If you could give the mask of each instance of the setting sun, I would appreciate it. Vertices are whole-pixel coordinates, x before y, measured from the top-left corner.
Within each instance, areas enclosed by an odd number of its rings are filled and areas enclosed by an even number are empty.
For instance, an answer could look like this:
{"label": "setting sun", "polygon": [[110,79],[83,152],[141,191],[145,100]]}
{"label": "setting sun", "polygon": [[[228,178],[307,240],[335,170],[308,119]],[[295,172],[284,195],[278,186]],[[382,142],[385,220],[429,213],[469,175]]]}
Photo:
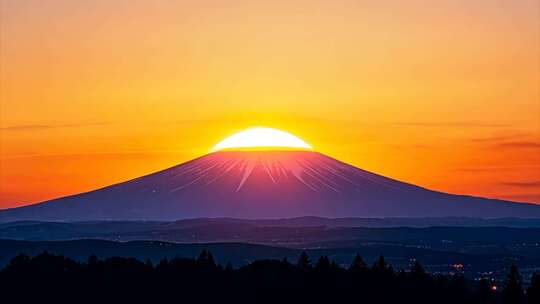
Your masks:
{"label": "setting sun", "polygon": [[211,152],[222,150],[239,149],[265,149],[267,148],[292,149],[312,150],[312,147],[304,141],[296,136],[284,131],[271,128],[261,127],[254,127],[236,133],[222,140],[211,149]]}

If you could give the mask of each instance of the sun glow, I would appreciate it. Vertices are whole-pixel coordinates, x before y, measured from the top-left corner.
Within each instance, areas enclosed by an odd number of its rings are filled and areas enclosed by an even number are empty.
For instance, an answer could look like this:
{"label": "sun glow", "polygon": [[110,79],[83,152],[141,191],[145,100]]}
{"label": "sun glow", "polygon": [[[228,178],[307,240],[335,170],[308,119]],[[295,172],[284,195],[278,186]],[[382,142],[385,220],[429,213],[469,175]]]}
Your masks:
{"label": "sun glow", "polygon": [[284,131],[271,128],[261,127],[254,127],[236,133],[222,140],[211,149],[211,152],[223,150],[265,150],[269,148],[310,150],[312,150],[312,147],[304,141],[296,136]]}

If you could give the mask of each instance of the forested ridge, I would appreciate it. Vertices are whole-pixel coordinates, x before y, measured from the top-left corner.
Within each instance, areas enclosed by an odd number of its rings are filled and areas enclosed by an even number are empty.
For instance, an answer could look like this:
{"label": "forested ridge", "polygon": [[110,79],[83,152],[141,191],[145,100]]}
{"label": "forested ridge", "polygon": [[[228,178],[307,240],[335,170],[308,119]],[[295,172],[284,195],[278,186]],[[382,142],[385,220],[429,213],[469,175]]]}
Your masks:
{"label": "forested ridge", "polygon": [[18,255],[0,272],[0,286],[2,299],[14,299],[21,303],[31,300],[65,302],[84,301],[137,301],[167,300],[173,303],[192,303],[196,301],[228,301],[256,303],[261,302],[293,302],[326,301],[330,303],[489,303],[540,304],[540,275],[534,274],[529,285],[525,289],[517,266],[511,267],[506,280],[501,287],[487,281],[471,281],[458,274],[449,276],[433,275],[426,272],[420,263],[414,262],[409,270],[395,271],[382,256],[372,265],[367,265],[359,254],[346,268],[324,256],[313,262],[305,252],[299,256],[297,261],[279,260],[258,260],[235,269],[230,263],[218,265],[209,251],[203,250],[197,259],[182,258],[164,259],[154,265],[150,260],[144,262],[132,258],[114,257],[101,260],[92,254],[86,262],[79,262],[65,257],[44,252],[36,256]]}

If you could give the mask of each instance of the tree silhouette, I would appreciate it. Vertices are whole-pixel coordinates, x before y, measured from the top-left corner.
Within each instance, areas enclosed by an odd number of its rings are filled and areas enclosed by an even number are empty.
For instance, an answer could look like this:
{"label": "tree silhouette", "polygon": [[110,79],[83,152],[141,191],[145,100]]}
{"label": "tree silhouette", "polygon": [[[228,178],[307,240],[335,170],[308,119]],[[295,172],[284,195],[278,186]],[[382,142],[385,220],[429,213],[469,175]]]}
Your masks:
{"label": "tree silhouette", "polygon": [[518,304],[523,302],[523,297],[522,278],[516,265],[512,263],[509,273],[505,282],[505,288],[503,292],[503,302],[506,303]]}
{"label": "tree silhouette", "polygon": [[326,256],[321,256],[318,260],[316,264],[315,269],[322,272],[327,272],[330,270],[331,266],[331,264],[329,258]]}
{"label": "tree silhouette", "polygon": [[311,268],[311,262],[306,252],[302,252],[298,259],[297,264],[298,269],[301,270],[307,270]]}
{"label": "tree silhouette", "polygon": [[386,276],[393,275],[393,269],[386,261],[383,255],[380,255],[376,262],[373,265],[371,269],[374,273],[382,276]]}
{"label": "tree silhouette", "polygon": [[330,269],[335,272],[343,270],[342,269],[338,264],[336,261],[332,260],[330,265]]}
{"label": "tree silhouette", "polygon": [[385,260],[383,255],[379,255],[379,257],[377,261],[373,264],[372,269],[375,271],[380,271],[385,270],[388,266],[388,265]]}
{"label": "tree silhouette", "polygon": [[478,283],[475,302],[477,303],[484,304],[491,304],[495,302],[494,292],[491,288],[492,285],[491,285],[489,281],[485,279],[481,279]]}
{"label": "tree silhouette", "polygon": [[145,263],[145,266],[152,268],[153,268],[153,264],[151,260],[148,258]]}
{"label": "tree silhouette", "polygon": [[209,252],[205,249],[203,249],[199,255],[198,259],[197,260],[198,263],[206,263],[206,262],[209,258]]}
{"label": "tree silhouette", "polygon": [[207,261],[208,265],[213,266],[211,267],[215,267],[216,265],[216,263],[214,259],[213,254],[209,251],[208,250],[207,257]]}
{"label": "tree silhouette", "polygon": [[535,304],[540,303],[540,274],[536,272],[531,276],[530,286],[527,289],[526,297],[527,301],[528,304]]}
{"label": "tree silhouette", "polygon": [[91,254],[88,258],[87,262],[88,264],[88,266],[92,266],[96,265],[96,264],[98,261],[98,259],[96,255],[95,254]]}
{"label": "tree silhouette", "polygon": [[410,270],[411,275],[415,278],[423,278],[426,276],[426,272],[422,265],[417,261],[415,261],[415,262],[411,268],[411,272]]}
{"label": "tree silhouette", "polygon": [[234,269],[231,262],[229,262],[231,261],[227,262],[225,269],[225,271],[230,273],[230,272],[234,271]]}
{"label": "tree silhouette", "polygon": [[494,304],[505,303],[539,303],[540,277],[534,273],[525,297],[521,285],[521,277],[515,265],[511,267],[503,293],[492,292],[488,281],[473,282],[460,275],[431,275],[416,261],[409,272],[402,270],[396,273],[381,255],[369,270],[360,256],[355,256],[348,272],[326,256],[321,256],[312,268],[308,255],[304,252],[299,256],[297,266],[285,260],[257,260],[234,269],[230,263],[224,268],[217,264],[209,250],[204,250],[195,258],[176,257],[170,260],[165,258],[155,265],[148,260],[144,262],[132,258],[114,257],[102,259],[92,256],[82,263],[60,256],[45,252],[33,257],[19,255],[13,258],[5,268],[0,270],[1,299],[17,299],[6,303],[46,302],[69,303],[80,300],[92,302],[106,301],[127,302],[164,302],[180,298],[186,302],[224,302],[249,303],[266,301],[277,302],[285,299],[296,302],[325,302],[334,303],[351,302],[374,303],[439,303],[443,304],[464,303]]}
{"label": "tree silhouette", "polygon": [[367,265],[361,256],[357,253],[352,262],[349,268],[349,271],[357,273],[366,272],[368,269]]}

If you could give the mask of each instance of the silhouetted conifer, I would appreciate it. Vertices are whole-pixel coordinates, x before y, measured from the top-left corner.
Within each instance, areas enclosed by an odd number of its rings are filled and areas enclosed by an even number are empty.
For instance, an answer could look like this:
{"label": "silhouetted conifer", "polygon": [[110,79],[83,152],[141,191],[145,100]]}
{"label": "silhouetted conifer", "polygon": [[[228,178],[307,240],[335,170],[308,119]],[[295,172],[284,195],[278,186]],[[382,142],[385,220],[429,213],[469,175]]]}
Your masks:
{"label": "silhouetted conifer", "polygon": [[229,262],[231,261],[227,262],[225,269],[226,272],[230,272],[234,271],[234,269],[231,262]]}
{"label": "silhouetted conifer", "polygon": [[478,283],[475,300],[476,303],[481,304],[491,304],[495,302],[495,294],[493,290],[492,289],[492,283],[484,279],[483,279],[478,282]]}
{"label": "silhouetted conifer", "polygon": [[209,251],[207,251],[207,261],[206,259],[207,265],[209,265],[211,267],[216,267],[216,263],[212,253]]}
{"label": "silhouetted conifer", "polygon": [[426,275],[426,271],[418,261],[415,261],[415,262],[411,268],[411,270],[410,272],[413,277],[418,278],[424,278]]}
{"label": "silhouetted conifer", "polygon": [[518,304],[523,302],[523,297],[522,278],[516,265],[512,263],[509,273],[505,282],[505,287],[503,291],[503,302],[506,303]]}
{"label": "silhouetted conifer", "polygon": [[89,256],[87,262],[89,267],[91,267],[95,266],[98,261],[97,255],[93,254]]}
{"label": "silhouetted conifer", "polygon": [[393,268],[389,265],[387,263],[383,255],[380,255],[377,261],[373,264],[372,269],[373,272],[380,275],[389,275],[393,274]]}
{"label": "silhouetted conifer", "polygon": [[318,260],[315,267],[318,271],[328,272],[329,271],[331,266],[329,258],[326,256],[321,256]]}
{"label": "silhouetted conifer", "polygon": [[342,269],[338,264],[336,261],[332,260],[330,266],[331,270],[336,271],[341,271]]}
{"label": "silhouetted conifer", "polygon": [[530,285],[527,289],[526,297],[527,301],[528,304],[536,304],[540,303],[540,274],[536,272],[532,274]]}
{"label": "silhouetted conifer", "polygon": [[298,269],[302,270],[306,270],[311,268],[311,262],[306,252],[302,252],[300,256],[299,257],[297,264]]}
{"label": "silhouetted conifer", "polygon": [[166,268],[168,266],[169,262],[167,257],[163,257],[165,258],[161,259],[157,266],[159,268]]}
{"label": "silhouetted conifer", "polygon": [[197,258],[197,262],[202,263],[206,262],[208,259],[208,251],[205,249],[203,249],[199,255],[198,260]]}
{"label": "silhouetted conifer", "polygon": [[[281,299],[290,299],[296,302],[310,302],[347,303],[355,301],[366,303],[382,303],[448,304],[461,303],[490,304],[513,303],[520,304],[526,299],[528,304],[537,303],[540,286],[539,276],[535,273],[525,296],[521,287],[521,278],[515,266],[510,269],[504,291],[500,293],[490,290],[490,282],[482,281],[475,283],[465,279],[461,274],[446,276],[442,275],[430,276],[418,262],[413,265],[410,272],[393,273],[392,267],[380,256],[370,271],[360,257],[356,256],[347,271],[326,256],[321,256],[313,268],[306,253],[301,254],[296,267],[285,260],[257,260],[235,269],[230,262],[224,269],[216,264],[210,252],[204,250],[196,259],[179,257],[169,260],[165,257],[153,268],[149,260],[144,263],[133,258],[113,257],[102,260],[92,256],[82,264],[71,259],[45,252],[33,257],[22,255],[14,257],[5,268],[0,270],[0,299],[4,300],[15,294],[17,300],[5,303],[48,302],[60,303],[63,298],[71,303],[79,296],[84,295],[85,299],[96,303],[103,299],[117,299],[122,302],[168,302],[164,299],[159,300],[159,296],[176,297],[180,296],[188,302],[216,302],[250,303],[267,300],[277,302]],[[362,276],[354,274],[364,268]]]}
{"label": "silhouetted conifer", "polygon": [[153,268],[153,264],[151,260],[148,258],[147,259],[145,263],[145,266],[151,268]]}
{"label": "silhouetted conifer", "polygon": [[349,271],[354,272],[364,272],[368,270],[367,264],[365,262],[362,257],[358,254],[356,254],[349,268]]}

